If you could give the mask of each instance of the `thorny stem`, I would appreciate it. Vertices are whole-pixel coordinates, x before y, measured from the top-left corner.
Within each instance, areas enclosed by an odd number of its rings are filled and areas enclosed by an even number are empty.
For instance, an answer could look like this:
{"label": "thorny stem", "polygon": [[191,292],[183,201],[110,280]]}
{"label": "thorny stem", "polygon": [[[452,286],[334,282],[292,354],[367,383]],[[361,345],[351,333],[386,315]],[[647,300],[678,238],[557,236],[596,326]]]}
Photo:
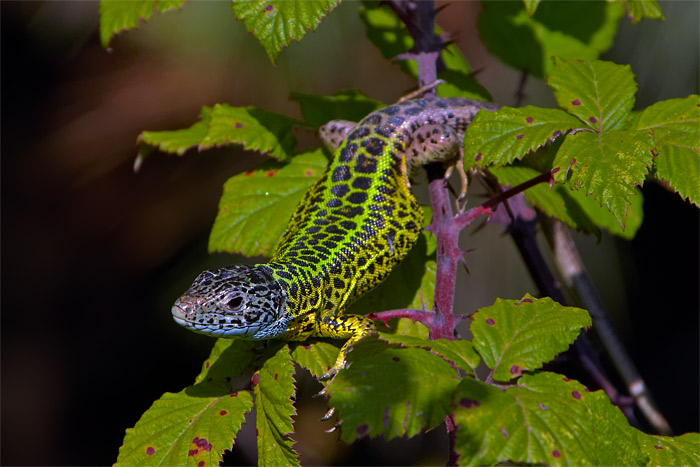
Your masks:
{"label": "thorny stem", "polygon": [[453,466],[457,465],[459,455],[454,448],[456,439],[456,432],[455,428],[454,417],[451,413],[445,416],[445,422],[447,429],[448,436],[450,449],[448,455],[447,466]]}
{"label": "thorny stem", "polygon": [[[456,280],[456,268],[463,254],[457,246],[459,232],[478,216],[491,213],[493,207],[534,185],[551,179],[552,173],[543,174],[530,182],[501,193],[480,206],[454,217],[445,184],[438,172],[429,168],[430,192],[433,211],[433,220],[429,228],[437,237],[437,269],[436,286],[432,319],[415,310],[413,316],[418,320],[428,319],[431,323],[431,338],[454,338],[454,328],[459,320],[453,313],[453,303]],[[435,35],[433,22],[436,12],[432,1],[398,0],[387,0],[387,4],[405,24],[414,40],[414,46],[408,53],[400,55],[397,59],[415,59],[419,68],[419,86],[424,86],[436,80],[438,68],[443,66],[439,58],[440,51],[445,45],[443,39]],[[535,228],[537,221],[531,210],[528,214],[521,209],[513,213],[513,205],[519,204],[510,202],[505,204],[512,220],[508,229],[541,293],[565,304],[564,297],[535,240]],[[603,337],[603,342],[612,358],[618,356],[630,363],[621,365],[618,369],[643,413],[658,432],[664,434],[670,433],[670,428],[664,418],[655,408],[644,383],[621,346],[612,344],[618,340],[607,340]],[[599,363],[591,344],[584,336],[576,341],[575,348],[581,364],[614,401],[624,402],[606,376]],[[596,310],[605,316],[602,306],[594,310],[600,301],[592,286],[572,242],[571,247],[584,276],[565,276],[578,290],[593,289],[579,294],[592,298],[590,303],[584,303],[596,320],[596,328],[602,327],[612,332],[612,328],[606,328],[607,319],[596,318]],[[453,465],[456,461],[454,446],[455,430],[453,420],[448,420],[449,416],[445,419],[450,442],[448,465]],[[523,72],[516,95],[519,102],[523,99],[527,74]],[[629,406],[623,403],[622,408],[631,420],[633,415]],[[395,316],[412,310],[394,310]]]}
{"label": "thorny stem", "polygon": [[554,252],[557,265],[568,286],[574,289],[583,306],[590,312],[594,322],[594,329],[613,364],[626,385],[630,395],[634,398],[637,405],[648,421],[659,434],[668,435],[672,434],[671,427],[657,408],[643,379],[624,347],[617,337],[601,299],[590,277],[587,272],[567,227],[559,221],[553,221],[545,224],[548,239]]}
{"label": "thorny stem", "polygon": [[[565,298],[557,281],[543,256],[535,237],[537,221],[535,212],[524,204],[524,198],[517,197],[505,204],[508,212],[507,216],[501,215],[497,212],[492,219],[506,227],[520,253],[529,272],[542,296],[548,296],[562,305],[567,305]],[[631,422],[635,420],[634,414],[629,405],[628,399],[621,396],[610,381],[602,367],[595,350],[585,334],[581,334],[574,344],[573,349],[575,355],[581,365],[599,387],[603,389],[611,400],[620,407]],[[485,180],[489,191],[497,193],[503,191],[495,180]],[[516,187],[503,193],[512,192]]]}

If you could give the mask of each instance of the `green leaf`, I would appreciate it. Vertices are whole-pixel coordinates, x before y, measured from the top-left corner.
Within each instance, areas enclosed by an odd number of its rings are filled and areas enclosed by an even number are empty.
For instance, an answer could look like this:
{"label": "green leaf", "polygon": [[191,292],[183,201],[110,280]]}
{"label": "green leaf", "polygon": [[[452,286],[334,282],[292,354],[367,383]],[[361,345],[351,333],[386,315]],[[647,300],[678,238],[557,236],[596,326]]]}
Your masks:
{"label": "green leaf", "polygon": [[295,441],[288,435],[293,432],[292,416],[297,413],[292,402],[295,394],[294,377],[294,368],[288,345],[279,343],[269,348],[266,354],[271,356],[266,359],[262,367],[256,374],[259,383],[254,388],[256,407],[256,417],[258,456],[258,465],[265,466],[300,465],[297,454],[293,447]]}
{"label": "green leaf", "polygon": [[467,129],[465,136],[464,163],[465,168],[476,166],[484,167],[493,164],[502,165],[507,164],[524,157],[528,152],[533,151],[567,132],[571,129],[580,127],[581,123],[578,119],[558,109],[550,109],[530,106],[519,108],[504,107],[495,112],[480,111]]}
{"label": "green leaf", "polygon": [[634,97],[637,87],[633,74],[629,65],[618,65],[611,62],[601,61],[566,60],[556,59],[554,69],[547,78],[548,85],[553,88],[559,106],[577,117],[596,132],[613,129],[622,129],[631,111],[635,101]]}
{"label": "green leaf", "polygon": [[665,19],[659,5],[656,0],[618,0],[624,5],[626,10],[626,14],[629,18],[632,24],[639,22],[642,18],[657,19],[661,20]]}
{"label": "green leaf", "polygon": [[[440,57],[445,66],[444,70],[438,72],[437,77],[446,82],[437,87],[437,94],[441,97],[465,97],[474,99],[492,101],[492,97],[488,91],[481,85],[475,77],[465,57],[456,44],[450,44],[441,51]],[[437,25],[435,34],[439,35],[443,32]]]}
{"label": "green leaf", "polygon": [[689,433],[676,437],[656,436],[637,431],[638,438],[642,452],[649,456],[649,460],[646,465],[655,466],[663,466],[700,465],[700,434],[696,433]]}
{"label": "green leaf", "polygon": [[287,165],[273,162],[262,165],[259,169],[234,176],[225,183],[218,214],[209,239],[209,251],[240,253],[248,256],[269,255],[280,239],[295,208],[303,196],[322,174],[327,164],[327,160],[320,149],[296,155]]}
{"label": "green leaf", "polygon": [[253,401],[249,392],[244,391],[212,397],[194,397],[188,394],[188,388],[178,393],[166,393],[148,409],[134,427],[126,430],[126,436],[115,465],[120,466],[145,465],[164,465],[218,466],[222,459],[224,450],[229,449],[244,420],[244,415],[252,409]]}
{"label": "green leaf", "polygon": [[660,179],[667,181],[680,196],[690,201],[696,205],[700,205],[700,98],[697,94],[686,98],[672,99],[655,103],[641,112],[635,122],[635,128],[642,130],[652,130],[654,135],[655,150],[657,154],[655,158],[656,176]]}
{"label": "green leaf", "polygon": [[[628,208],[625,229],[623,230],[618,221],[607,208],[601,207],[599,202],[592,196],[588,196],[582,191],[573,191],[560,184],[556,184],[551,187],[545,184],[540,184],[526,190],[524,194],[528,201],[544,213],[560,220],[573,228],[585,233],[600,236],[599,226],[624,239],[632,239],[641,225],[643,217],[643,197],[641,191],[635,188],[635,196],[630,197],[631,204]],[[489,169],[504,186],[514,186],[523,183],[539,175],[541,171],[519,164]]]}
{"label": "green leaf", "polygon": [[349,443],[360,437],[383,435],[386,441],[398,436],[414,436],[423,429],[433,428],[442,422],[445,416],[450,412],[451,396],[459,380],[454,368],[443,358],[420,348],[397,348],[377,339],[377,335],[366,338],[354,345],[349,357],[350,366],[337,374],[335,378],[327,387],[326,391],[330,396],[330,405],[336,408],[343,422],[341,436],[342,441]]}
{"label": "green leaf", "polygon": [[652,146],[651,136],[645,131],[610,130],[600,135],[589,132],[583,132],[568,136],[557,153],[553,165],[562,169],[554,175],[557,182],[566,182],[572,190],[581,190],[587,194],[592,194],[600,205],[605,205],[614,214],[623,230],[626,226],[626,219],[631,199],[638,191],[634,187],[643,184],[647,172],[652,163],[652,156],[649,150]]}
{"label": "green leaf", "polygon": [[623,7],[619,4],[600,1],[570,2],[542,1],[532,14],[534,1],[527,2],[527,8],[523,1],[491,1],[482,3],[482,11],[478,21],[479,36],[491,53],[510,66],[542,78],[552,70],[552,56],[593,60],[610,47],[617,30],[619,20],[623,14]]}
{"label": "green leaf", "polygon": [[296,141],[292,133],[292,127],[301,123],[293,118],[254,107],[232,107],[226,104],[216,104],[211,112],[209,127],[207,133],[199,145],[200,150],[236,143],[241,144],[248,150],[255,150],[280,160],[284,160],[290,157]]}
{"label": "green leaf", "polygon": [[289,343],[292,350],[292,357],[294,361],[302,367],[308,369],[314,377],[319,378],[325,374],[335,363],[340,349],[341,341],[336,340],[330,341],[310,339],[301,343]]}
{"label": "green leaf", "polygon": [[242,340],[217,339],[210,356],[205,362],[194,386],[190,386],[178,393],[166,393],[145,412],[134,428],[128,429],[116,465],[218,465],[225,449],[229,449],[244,420],[244,416],[252,409],[253,400],[249,391],[245,390],[250,380],[250,375],[242,377],[244,370],[250,368],[255,358],[253,351],[254,342]]}
{"label": "green leaf", "polygon": [[[413,45],[413,39],[406,28],[404,23],[389,9],[378,2],[364,2],[359,11],[359,16],[364,24],[367,37],[379,50],[384,58],[389,60],[409,50]],[[418,65],[412,60],[395,61],[403,72],[413,77],[418,77]]]}
{"label": "green leaf", "polygon": [[341,91],[332,96],[325,96],[293,92],[290,96],[290,100],[299,102],[301,112],[308,125],[314,128],[318,128],[323,125],[332,120],[338,120],[359,121],[370,113],[385,106],[379,101],[369,98],[358,90],[352,89]]}
{"label": "green leaf", "polygon": [[249,367],[255,358],[254,348],[256,347],[256,342],[251,340],[218,338],[215,342],[214,346],[208,358],[203,362],[201,371],[194,381],[196,385],[206,380],[209,382],[215,381],[220,382],[227,382],[226,377],[234,377],[243,373],[245,369]]}
{"label": "green leaf", "polygon": [[541,0],[524,0],[524,3],[527,14],[531,17],[535,12]]}
{"label": "green leaf", "polygon": [[185,0],[100,0],[100,37],[103,47],[107,47],[112,37],[121,31],[131,29],[137,27],[140,21],[149,19],[154,11],[162,12],[181,7]]}
{"label": "green leaf", "polygon": [[458,426],[457,431],[456,447],[462,465],[491,465],[502,462],[554,465],[643,465],[647,457],[640,452],[635,432],[617,407],[613,406],[602,391],[589,392],[582,384],[553,373],[540,373],[533,375],[523,375],[516,385],[503,390],[469,378],[463,379],[456,391],[455,421]]}
{"label": "green leaf", "polygon": [[139,136],[137,140],[140,147],[140,157],[145,156],[150,150],[152,146],[163,152],[182,155],[189,149],[199,145],[206,136],[209,127],[212,108],[203,105],[200,116],[201,120],[190,127],[185,129],[170,131],[143,131]]}
{"label": "green leaf", "polygon": [[418,347],[430,351],[435,354],[441,356],[453,365],[471,375],[475,373],[476,367],[480,364],[481,359],[474,349],[472,342],[464,339],[452,340],[442,339],[430,340],[426,337],[409,336],[398,334],[392,334],[380,333],[380,338],[392,344],[398,344],[404,347]]}
{"label": "green leaf", "polygon": [[569,347],[580,333],[581,328],[590,326],[591,320],[587,312],[578,308],[562,306],[549,298],[535,299],[527,293],[520,301],[497,299],[493,306],[480,309],[473,315],[470,330],[474,337],[472,343],[488,367],[492,369],[492,378],[498,381],[508,381],[520,375],[525,371],[539,369],[544,364]]}
{"label": "green leaf", "polygon": [[270,59],[274,64],[281,49],[289,45],[292,40],[298,41],[310,31],[315,31],[325,16],[332,10],[339,5],[340,0],[233,0],[232,7],[237,19],[242,21],[248,31],[256,37],[264,48]]}
{"label": "green leaf", "polygon": [[279,160],[287,160],[297,142],[292,133],[292,128],[302,123],[292,118],[253,107],[232,107],[225,104],[217,104],[212,108],[206,106],[202,107],[200,121],[185,129],[169,131],[144,131],[138,136],[139,154],[135,165],[136,171],[154,148],[167,153],[182,155],[190,148],[197,147],[200,151],[219,146],[239,144],[247,149],[261,152]]}

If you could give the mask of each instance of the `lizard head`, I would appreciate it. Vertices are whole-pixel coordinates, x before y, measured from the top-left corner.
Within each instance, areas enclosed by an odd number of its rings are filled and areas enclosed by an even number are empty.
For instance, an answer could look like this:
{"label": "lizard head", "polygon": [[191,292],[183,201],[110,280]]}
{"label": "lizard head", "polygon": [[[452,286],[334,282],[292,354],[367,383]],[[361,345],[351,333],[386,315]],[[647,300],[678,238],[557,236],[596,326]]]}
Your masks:
{"label": "lizard head", "polygon": [[173,319],[179,324],[193,331],[216,337],[239,337],[253,339],[262,339],[274,336],[286,313],[286,293],[265,266],[236,265],[231,267],[202,272],[194,281],[190,288],[176,301],[172,308]]}

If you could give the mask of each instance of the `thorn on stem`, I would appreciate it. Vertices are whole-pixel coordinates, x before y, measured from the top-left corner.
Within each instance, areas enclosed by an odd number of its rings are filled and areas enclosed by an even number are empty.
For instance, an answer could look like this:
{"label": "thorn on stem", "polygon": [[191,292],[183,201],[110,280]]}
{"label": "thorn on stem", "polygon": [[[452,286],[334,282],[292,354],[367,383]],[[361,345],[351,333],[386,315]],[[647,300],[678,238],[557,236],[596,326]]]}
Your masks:
{"label": "thorn on stem", "polygon": [[328,411],[325,414],[320,420],[321,421],[327,421],[334,415],[335,411],[335,407],[330,407]]}

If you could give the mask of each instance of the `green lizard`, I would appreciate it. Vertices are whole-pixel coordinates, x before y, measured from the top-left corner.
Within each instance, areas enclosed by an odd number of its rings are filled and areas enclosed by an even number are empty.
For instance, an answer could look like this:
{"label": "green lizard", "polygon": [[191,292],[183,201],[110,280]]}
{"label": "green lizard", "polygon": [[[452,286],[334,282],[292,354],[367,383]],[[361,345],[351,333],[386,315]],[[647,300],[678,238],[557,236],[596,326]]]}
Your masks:
{"label": "green lizard", "polygon": [[310,188],[295,210],[279,244],[268,263],[255,265],[238,265],[201,273],[171,309],[177,323],[193,331],[217,337],[259,339],[304,340],[312,336],[346,339],[335,364],[324,377],[330,377],[345,365],[346,354],[352,344],[374,330],[373,322],[364,316],[343,314],[343,310],[352,302],[379,284],[402,259],[417,241],[423,221],[423,212],[410,190],[409,177],[420,167],[431,162],[441,161],[453,165],[461,161],[461,147],[465,129],[480,109],[495,110],[494,104],[462,98],[426,98],[404,101],[369,114],[359,124],[333,120],[320,129],[321,137],[334,152],[332,160],[322,177]]}

